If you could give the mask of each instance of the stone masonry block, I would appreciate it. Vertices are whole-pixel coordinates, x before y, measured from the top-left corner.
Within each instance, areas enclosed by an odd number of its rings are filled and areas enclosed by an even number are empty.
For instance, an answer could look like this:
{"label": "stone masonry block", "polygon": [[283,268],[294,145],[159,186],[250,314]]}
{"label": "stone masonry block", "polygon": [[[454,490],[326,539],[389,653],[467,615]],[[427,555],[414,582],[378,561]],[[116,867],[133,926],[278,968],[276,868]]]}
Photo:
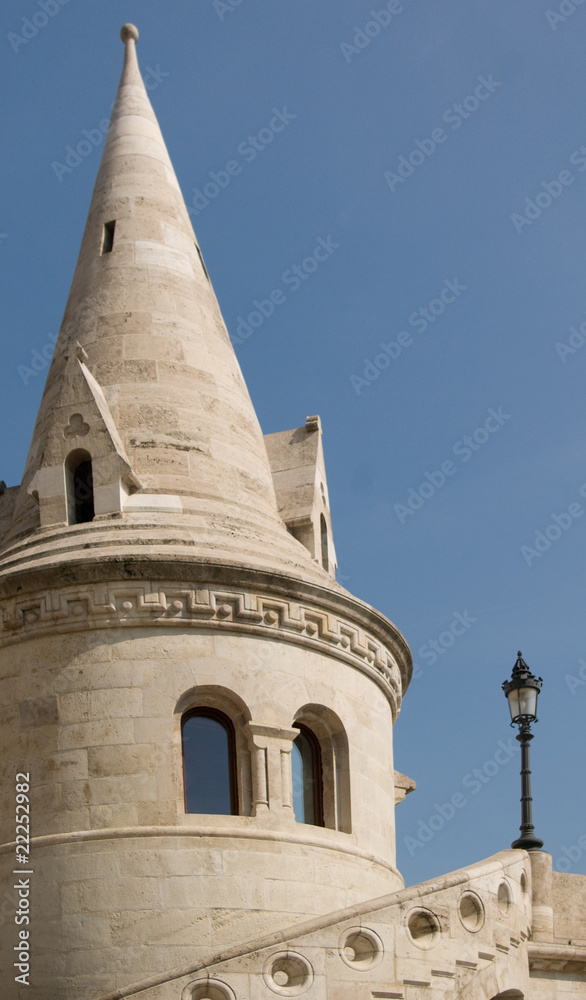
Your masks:
{"label": "stone masonry block", "polygon": [[55,696],[35,699],[19,703],[21,729],[33,729],[56,724],[58,721],[58,711],[57,700]]}

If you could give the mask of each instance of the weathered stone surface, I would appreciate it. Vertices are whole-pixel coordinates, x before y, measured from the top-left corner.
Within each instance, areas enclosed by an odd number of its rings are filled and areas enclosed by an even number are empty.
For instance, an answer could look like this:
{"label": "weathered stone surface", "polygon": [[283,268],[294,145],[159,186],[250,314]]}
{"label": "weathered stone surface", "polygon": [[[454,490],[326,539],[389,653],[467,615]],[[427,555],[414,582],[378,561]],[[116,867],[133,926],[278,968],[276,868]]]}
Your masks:
{"label": "weathered stone surface", "polygon": [[[25,771],[31,835],[31,986],[2,985],[7,1000],[257,1000],[304,995],[310,1000],[498,1000],[579,1000],[586,976],[585,878],[552,873],[550,856],[511,851],[407,890],[395,866],[395,805],[415,784],[393,768],[392,727],[410,680],[411,658],[405,639],[387,619],[337,585],[319,417],[298,428],[263,438],[213,292],[201,264],[189,218],[135,60],[136,28],[125,25],[126,61],[70,295],[20,490],[0,490],[0,771],[1,965],[12,970],[15,950],[15,776]],[[199,814],[186,811],[182,727],[184,713],[201,709],[224,714],[234,735],[234,815]],[[324,824],[299,823],[294,816],[292,756],[300,725],[313,733]],[[94,519],[73,524],[71,451],[92,457]],[[116,221],[111,248],[104,225]]]}
{"label": "weathered stone surface", "polygon": [[57,699],[53,696],[48,697],[33,699],[20,703],[20,725],[22,730],[33,729],[45,726],[54,725],[58,720],[58,714]]}

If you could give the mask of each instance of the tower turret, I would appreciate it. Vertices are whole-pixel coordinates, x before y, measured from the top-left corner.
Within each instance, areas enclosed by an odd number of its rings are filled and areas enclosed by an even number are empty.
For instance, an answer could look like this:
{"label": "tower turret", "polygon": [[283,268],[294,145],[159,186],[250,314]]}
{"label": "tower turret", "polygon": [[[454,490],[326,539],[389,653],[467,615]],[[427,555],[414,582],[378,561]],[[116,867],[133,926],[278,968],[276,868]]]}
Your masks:
{"label": "tower turret", "polygon": [[[35,978],[21,993],[32,1000],[91,1000],[150,974],[164,978],[166,970],[260,933],[390,891],[403,885],[395,866],[392,729],[412,667],[406,642],[393,624],[334,582],[335,567],[319,419],[269,438],[267,449],[219,309],[136,59],[137,29],[124,26],[125,64],[66,310],[33,436],[21,487],[0,492],[0,679],[5,716],[1,736],[9,773],[3,789],[1,858],[9,887],[14,866],[13,798],[15,773],[26,773],[31,805],[31,930],[35,944]],[[4,955],[11,966],[14,941],[6,934]],[[22,996],[13,983],[7,996]]]}
{"label": "tower turret", "polygon": [[[145,552],[145,544],[163,548],[174,558],[223,554],[226,561],[290,566],[310,575],[313,568],[305,549],[294,542],[279,516],[263,436],[222,317],[157,120],[139,71],[136,54],[137,29],[127,25],[122,30],[125,52],[124,65],[71,288],[30,447],[23,480],[4,547],[4,571],[77,560]],[[72,533],[68,528],[86,517],[75,510],[75,462],[91,460],[93,517]],[[88,490],[82,476],[77,493]]]}

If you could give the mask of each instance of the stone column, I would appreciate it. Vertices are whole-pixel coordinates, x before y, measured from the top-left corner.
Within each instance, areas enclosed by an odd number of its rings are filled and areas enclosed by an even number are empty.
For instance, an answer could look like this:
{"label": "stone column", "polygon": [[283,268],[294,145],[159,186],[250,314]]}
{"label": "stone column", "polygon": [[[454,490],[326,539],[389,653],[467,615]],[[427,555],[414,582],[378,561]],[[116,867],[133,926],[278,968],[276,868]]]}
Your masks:
{"label": "stone column", "polygon": [[292,801],[291,750],[293,740],[300,732],[296,729],[284,729],[251,722],[246,726],[246,733],[250,741],[253,766],[252,771],[253,788],[252,792],[253,804],[253,815],[259,816],[263,813],[281,814],[283,818],[294,819]]}
{"label": "stone column", "polygon": [[530,851],[529,855],[532,877],[532,938],[536,941],[553,941],[552,876],[552,856],[542,851]]}

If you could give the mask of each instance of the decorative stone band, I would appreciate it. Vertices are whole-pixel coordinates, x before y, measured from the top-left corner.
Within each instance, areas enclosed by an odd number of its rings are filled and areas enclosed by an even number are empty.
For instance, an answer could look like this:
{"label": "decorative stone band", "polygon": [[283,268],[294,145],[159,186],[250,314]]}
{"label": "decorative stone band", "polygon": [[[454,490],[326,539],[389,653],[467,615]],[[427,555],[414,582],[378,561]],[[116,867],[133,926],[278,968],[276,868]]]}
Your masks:
{"label": "decorative stone band", "polygon": [[221,590],[206,586],[198,587],[176,583],[118,583],[92,584],[81,589],[65,587],[26,598],[14,597],[0,604],[0,645],[51,632],[69,632],[111,627],[120,628],[142,626],[187,629],[193,628],[277,638],[324,652],[354,666],[372,678],[387,696],[395,719],[400,709],[403,689],[402,675],[397,658],[381,640],[346,617],[316,606],[266,594],[252,593],[243,589]]}

